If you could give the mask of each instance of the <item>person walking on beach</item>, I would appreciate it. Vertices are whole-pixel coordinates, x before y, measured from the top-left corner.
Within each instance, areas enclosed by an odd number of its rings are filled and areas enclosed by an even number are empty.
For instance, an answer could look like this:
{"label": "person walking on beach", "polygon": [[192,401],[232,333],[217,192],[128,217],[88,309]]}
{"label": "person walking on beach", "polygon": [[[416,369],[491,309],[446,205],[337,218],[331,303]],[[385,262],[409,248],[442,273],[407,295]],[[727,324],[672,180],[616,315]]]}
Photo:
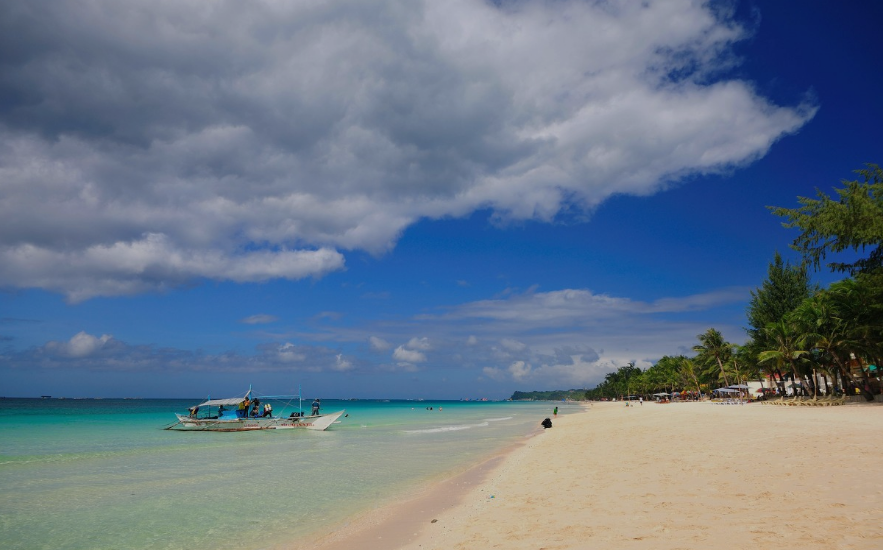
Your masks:
{"label": "person walking on beach", "polygon": [[641,407],[643,404],[643,397],[641,397],[643,396],[639,397],[639,403]]}
{"label": "person walking on beach", "polygon": [[318,398],[313,401],[312,406],[312,415],[315,416],[319,414],[320,406],[320,398],[319,400]]}
{"label": "person walking on beach", "polygon": [[557,418],[558,411],[558,407],[556,406],[553,411],[553,416],[556,416]]}

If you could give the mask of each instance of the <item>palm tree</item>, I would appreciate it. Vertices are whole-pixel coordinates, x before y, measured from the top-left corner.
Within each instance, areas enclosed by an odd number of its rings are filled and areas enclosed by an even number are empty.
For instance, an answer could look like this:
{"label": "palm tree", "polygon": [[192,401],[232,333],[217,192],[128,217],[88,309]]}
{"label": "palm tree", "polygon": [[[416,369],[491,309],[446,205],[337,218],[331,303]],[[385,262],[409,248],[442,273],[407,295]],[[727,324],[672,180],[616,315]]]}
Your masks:
{"label": "palm tree", "polygon": [[800,377],[798,371],[798,362],[803,357],[809,355],[809,351],[802,349],[804,343],[803,338],[795,329],[794,324],[785,320],[781,320],[767,325],[763,330],[765,339],[773,344],[774,348],[762,351],[758,355],[758,361],[762,363],[774,361],[779,379],[780,386],[784,394],[784,386],[782,380],[781,369],[785,366],[789,367],[794,384]]}
{"label": "palm tree", "polygon": [[713,328],[709,328],[706,332],[697,336],[700,342],[700,344],[693,347],[693,351],[697,352],[696,360],[712,369],[716,364],[721,377],[727,386],[730,385],[724,364],[727,362],[732,354],[732,349],[733,345],[725,341],[721,333]]}
{"label": "palm tree", "polygon": [[698,396],[701,396],[701,385],[699,381],[698,370],[697,365],[690,359],[684,356],[678,356],[676,359],[680,368],[680,371],[687,380],[694,385]]}
{"label": "palm tree", "polygon": [[[845,358],[853,354],[857,357],[873,358],[878,364],[883,353],[880,346],[883,341],[883,305],[883,273],[859,275],[854,279],[846,279],[832,284],[827,293],[837,314],[837,318],[842,322],[845,340],[841,356]],[[859,384],[860,389],[867,399],[873,399],[873,395],[868,392],[864,384]],[[869,373],[862,367],[862,373],[865,383],[869,381]]]}
{"label": "palm tree", "polygon": [[846,360],[858,344],[849,337],[849,326],[844,320],[838,304],[837,296],[826,290],[821,290],[812,297],[804,301],[791,315],[791,320],[801,328],[806,346],[816,351],[809,356],[823,372],[833,376],[835,369],[839,372],[842,380],[847,380],[849,375]]}
{"label": "palm tree", "polygon": [[760,374],[752,348],[748,346],[743,346],[733,345],[733,352],[728,362],[725,366],[727,371],[731,374],[736,382],[743,385],[749,379],[759,378]]}

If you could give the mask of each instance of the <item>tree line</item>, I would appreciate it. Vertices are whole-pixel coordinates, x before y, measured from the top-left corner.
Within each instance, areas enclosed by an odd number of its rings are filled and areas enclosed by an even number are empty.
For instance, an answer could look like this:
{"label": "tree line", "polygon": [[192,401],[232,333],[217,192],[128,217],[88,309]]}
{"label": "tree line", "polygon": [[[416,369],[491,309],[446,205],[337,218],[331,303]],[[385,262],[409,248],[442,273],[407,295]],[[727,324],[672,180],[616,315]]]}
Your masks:
{"label": "tree line", "polygon": [[534,391],[527,392],[515,391],[510,399],[514,401],[523,400],[548,400],[552,401],[571,400],[581,400],[585,399],[585,389],[572,389],[570,390]]}
{"label": "tree line", "polygon": [[[683,355],[665,356],[644,371],[631,363],[607,374],[599,386],[585,392],[586,400],[677,391],[703,393],[720,386],[740,384],[747,380],[772,379],[783,395],[789,388],[796,394],[816,396],[823,391],[861,392],[869,400],[880,391],[877,380],[883,352],[883,169],[870,163],[866,169],[857,170],[863,181],[843,181],[834,198],[817,189],[817,198],[798,197],[799,207],[795,209],[769,207],[773,213],[786,219],[782,226],[802,230],[791,246],[802,254],[803,262],[793,266],[776,253],[763,284],[752,292],[747,311],[747,340],[742,346],[726,341],[718,330],[711,328],[698,336],[693,358]],[[832,271],[846,273],[848,277],[823,289],[811,283],[808,268],[818,269],[829,254],[835,254],[851,250],[858,258],[851,262],[832,262],[827,265]]]}

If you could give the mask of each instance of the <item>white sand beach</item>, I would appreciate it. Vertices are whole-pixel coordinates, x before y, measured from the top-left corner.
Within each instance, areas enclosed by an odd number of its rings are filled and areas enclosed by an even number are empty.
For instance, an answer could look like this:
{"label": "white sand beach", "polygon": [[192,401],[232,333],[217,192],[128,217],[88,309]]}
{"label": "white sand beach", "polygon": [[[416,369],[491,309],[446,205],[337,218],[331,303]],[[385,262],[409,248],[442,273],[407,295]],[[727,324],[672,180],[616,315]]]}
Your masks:
{"label": "white sand beach", "polygon": [[404,501],[374,510],[329,533],[310,547],[315,550],[546,549],[626,548],[652,549],[748,548],[883,549],[883,485],[880,460],[883,455],[883,406],[787,407],[693,403],[625,407],[622,403],[597,403],[585,412],[556,418],[553,427],[503,455]]}

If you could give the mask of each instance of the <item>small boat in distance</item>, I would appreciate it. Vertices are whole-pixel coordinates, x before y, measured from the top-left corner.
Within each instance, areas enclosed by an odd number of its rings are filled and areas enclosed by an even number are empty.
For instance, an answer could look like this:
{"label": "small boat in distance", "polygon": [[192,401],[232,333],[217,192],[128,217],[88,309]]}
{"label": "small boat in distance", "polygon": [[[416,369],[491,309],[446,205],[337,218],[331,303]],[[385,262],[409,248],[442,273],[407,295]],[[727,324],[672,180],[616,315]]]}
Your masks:
{"label": "small boat in distance", "polygon": [[[302,410],[290,413],[285,409],[295,399],[301,400],[300,396],[253,396],[251,388],[244,396],[224,399],[209,399],[191,408],[189,414],[176,414],[177,421],[163,429],[181,431],[216,431],[220,432],[280,429],[307,429],[324,431],[344,414],[344,410],[326,414],[317,414],[305,415]],[[285,405],[279,411],[279,416],[274,416],[270,400],[282,401]]]}

